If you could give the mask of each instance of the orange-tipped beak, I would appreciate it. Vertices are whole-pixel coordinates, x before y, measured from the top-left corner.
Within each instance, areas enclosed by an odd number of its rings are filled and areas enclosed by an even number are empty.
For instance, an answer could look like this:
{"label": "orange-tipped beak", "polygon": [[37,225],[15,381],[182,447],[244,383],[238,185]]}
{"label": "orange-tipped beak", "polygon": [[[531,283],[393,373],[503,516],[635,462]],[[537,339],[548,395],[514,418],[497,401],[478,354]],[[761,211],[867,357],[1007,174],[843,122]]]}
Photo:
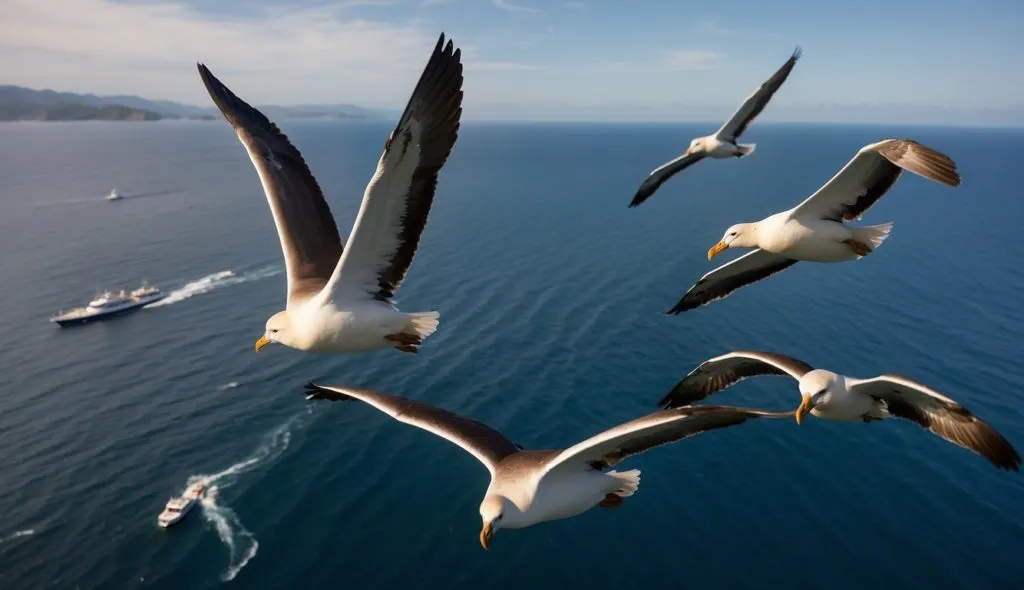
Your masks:
{"label": "orange-tipped beak", "polygon": [[809,396],[803,396],[801,404],[798,407],[795,413],[795,418],[798,425],[802,424],[803,418],[809,413],[812,408],[810,398]]}
{"label": "orange-tipped beak", "polygon": [[494,534],[491,525],[488,523],[484,524],[480,533],[480,542],[483,548],[487,550]]}
{"label": "orange-tipped beak", "polygon": [[255,346],[255,351],[258,352],[264,347],[272,342],[265,334],[256,341]]}
{"label": "orange-tipped beak", "polygon": [[715,256],[721,252],[728,248],[728,244],[720,241],[713,246],[713,247],[709,249],[707,255],[709,261]]}

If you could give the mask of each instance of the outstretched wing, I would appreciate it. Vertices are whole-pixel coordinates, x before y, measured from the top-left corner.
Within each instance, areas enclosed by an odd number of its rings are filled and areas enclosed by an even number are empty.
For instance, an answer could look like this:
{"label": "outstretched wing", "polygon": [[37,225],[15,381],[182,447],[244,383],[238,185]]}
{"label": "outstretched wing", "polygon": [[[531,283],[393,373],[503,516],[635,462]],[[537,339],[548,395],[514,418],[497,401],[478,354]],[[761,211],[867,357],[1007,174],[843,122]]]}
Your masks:
{"label": "outstretched wing", "polygon": [[341,257],[343,249],[334,218],[318,184],[300,153],[278,127],[260,112],[238,97],[214,76],[204,64],[197,64],[199,73],[213,101],[234,129],[257,171],[271,209],[285,259],[288,286],[287,305],[288,309],[320,292],[330,279]]}
{"label": "outstretched wing", "polygon": [[947,156],[913,140],[907,139],[889,139],[863,146],[849,162],[822,187],[793,210],[793,215],[813,215],[838,222],[858,219],[890,189],[905,169],[934,181],[953,187],[959,186],[961,180],[954,162]]}
{"label": "outstretched wing", "polygon": [[376,172],[366,189],[361,206],[341,259],[329,283],[332,296],[349,300],[366,298],[389,302],[405,277],[414,257],[434,199],[438,175],[456,142],[461,114],[463,76],[460,49],[454,49],[451,40],[446,44],[442,34],[396,127],[388,138]]}
{"label": "outstretched wing", "polygon": [[651,172],[647,178],[642,183],[629,206],[630,208],[635,207],[644,202],[658,190],[661,185],[676,174],[703,159],[705,155],[701,153],[691,154],[687,153],[663,165]]}
{"label": "outstretched wing", "polygon": [[615,427],[574,445],[551,458],[543,471],[544,475],[561,468],[571,469],[590,468],[599,470],[612,467],[626,457],[642,453],[655,447],[674,442],[708,431],[740,424],[750,419],[763,418],[791,418],[795,412],[770,412],[740,407],[720,406],[688,406],[678,409],[659,411]]}
{"label": "outstretched wing", "polygon": [[659,402],[660,407],[668,409],[684,406],[699,401],[748,377],[764,375],[787,375],[798,381],[813,368],[805,362],[785,355],[759,351],[741,351],[727,353],[704,362],[679,381]]}
{"label": "outstretched wing", "polygon": [[943,439],[981,455],[998,468],[1015,471],[1019,470],[1021,459],[1014,447],[999,433],[989,425],[976,417],[962,405],[925,385],[904,377],[895,375],[882,375],[876,378],[856,381],[852,386],[853,390],[870,396],[883,402],[888,414],[915,422]]}
{"label": "outstretched wing", "polygon": [[787,79],[802,54],[801,48],[797,47],[791,56],[773,75],[770,79],[765,82],[751,95],[745,101],[732,117],[716,132],[716,136],[721,139],[733,141],[741,135],[749,125],[763,110],[770,101],[775,93]]}
{"label": "outstretched wing", "polygon": [[471,454],[487,467],[493,477],[496,466],[502,459],[519,451],[519,447],[501,433],[482,423],[424,403],[397,396],[357,388],[345,387],[321,386],[310,383],[306,387],[305,398],[336,401],[357,400],[372,406],[399,421],[430,432],[455,444]]}
{"label": "outstretched wing", "polygon": [[756,249],[705,274],[667,313],[673,315],[696,308],[726,297],[735,290],[761,280],[788,268],[799,261],[758,249]]}

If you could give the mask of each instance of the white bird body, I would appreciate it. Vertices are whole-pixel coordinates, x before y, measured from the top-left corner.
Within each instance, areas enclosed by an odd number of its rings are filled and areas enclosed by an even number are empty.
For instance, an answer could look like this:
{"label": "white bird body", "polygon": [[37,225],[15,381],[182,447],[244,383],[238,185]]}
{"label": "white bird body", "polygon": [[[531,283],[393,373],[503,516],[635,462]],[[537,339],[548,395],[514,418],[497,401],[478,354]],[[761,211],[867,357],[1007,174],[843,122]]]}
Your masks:
{"label": "white bird body", "polygon": [[616,472],[603,472],[581,469],[561,470],[543,477],[532,486],[516,486],[504,481],[492,481],[483,497],[496,496],[508,498],[510,502],[506,507],[502,523],[502,528],[517,529],[524,528],[544,522],[569,518],[583,513],[595,507],[622,486],[622,480],[615,476]]}
{"label": "white bird body", "polygon": [[807,392],[808,396],[818,396],[810,412],[814,416],[824,419],[836,421],[862,421],[866,418],[885,418],[883,404],[866,394],[856,391],[853,387],[857,380],[823,369],[817,369],[806,374],[799,382],[800,392]]}
{"label": "white bird body", "polygon": [[718,159],[725,159],[745,156],[753,152],[756,146],[755,144],[737,144],[735,138],[720,137],[717,133],[714,135],[706,136],[694,139],[687,153],[693,153],[698,152],[707,157]]}
{"label": "white bird body", "polygon": [[346,302],[342,308],[333,300],[322,304],[314,298],[288,311],[292,318],[291,345],[300,350],[321,353],[344,353],[393,347],[396,343],[384,337],[389,334],[411,332],[416,321],[423,314],[402,312],[389,304],[373,300]]}
{"label": "white bird body", "polygon": [[754,245],[768,252],[785,256],[792,259],[822,262],[834,262],[852,260],[858,257],[845,242],[854,236],[852,229],[841,223],[822,219],[820,217],[796,215],[793,210],[775,214],[755,223],[753,230],[758,239]]}

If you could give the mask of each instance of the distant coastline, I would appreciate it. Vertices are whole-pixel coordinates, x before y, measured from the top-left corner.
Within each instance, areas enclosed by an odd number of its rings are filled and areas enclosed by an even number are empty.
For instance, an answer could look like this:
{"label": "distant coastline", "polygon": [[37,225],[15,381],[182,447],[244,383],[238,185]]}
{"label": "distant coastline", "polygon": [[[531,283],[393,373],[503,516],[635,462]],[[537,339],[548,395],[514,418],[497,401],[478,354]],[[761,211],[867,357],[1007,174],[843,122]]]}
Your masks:
{"label": "distant coastline", "polygon": [[[146,122],[169,120],[213,121],[219,119],[219,113],[212,107],[206,108],[169,101],[151,100],[135,96],[102,96],[42,90],[10,85],[0,85],[0,122],[52,122],[107,121]],[[271,119],[302,119],[369,120],[390,118],[394,115],[390,111],[369,109],[352,105],[258,106]]]}

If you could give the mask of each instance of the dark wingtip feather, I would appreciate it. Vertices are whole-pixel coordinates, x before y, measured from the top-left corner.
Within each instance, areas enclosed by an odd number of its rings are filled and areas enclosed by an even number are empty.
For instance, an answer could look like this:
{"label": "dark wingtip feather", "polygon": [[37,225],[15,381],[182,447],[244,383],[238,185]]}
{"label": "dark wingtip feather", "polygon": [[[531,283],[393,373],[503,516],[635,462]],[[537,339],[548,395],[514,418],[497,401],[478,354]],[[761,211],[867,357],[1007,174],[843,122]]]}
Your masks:
{"label": "dark wingtip feather", "polygon": [[312,382],[309,382],[305,385],[303,393],[308,401],[316,399],[331,401],[344,401],[354,399],[349,396],[316,384]]}
{"label": "dark wingtip feather", "polygon": [[795,49],[791,57],[791,59],[795,61],[799,60],[802,56],[802,48],[798,45]]}

